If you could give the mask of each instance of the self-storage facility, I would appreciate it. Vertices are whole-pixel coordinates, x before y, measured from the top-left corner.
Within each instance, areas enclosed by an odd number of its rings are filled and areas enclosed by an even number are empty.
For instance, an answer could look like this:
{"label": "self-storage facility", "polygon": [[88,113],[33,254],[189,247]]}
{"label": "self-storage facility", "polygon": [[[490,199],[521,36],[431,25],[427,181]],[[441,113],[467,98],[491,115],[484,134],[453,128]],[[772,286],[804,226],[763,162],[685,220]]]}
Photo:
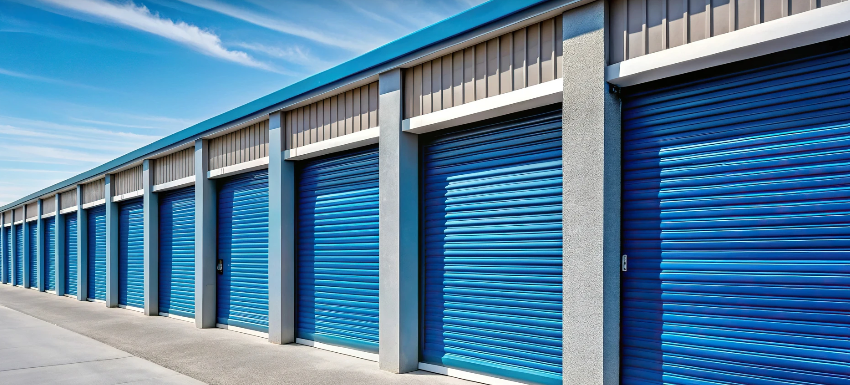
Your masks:
{"label": "self-storage facility", "polygon": [[376,361],[383,370],[398,373],[421,369],[485,383],[578,384],[850,384],[850,26],[850,3],[837,1],[492,0],[344,63],[2,207],[1,282],[194,323],[199,328],[224,328],[265,338],[272,344],[298,343]]}

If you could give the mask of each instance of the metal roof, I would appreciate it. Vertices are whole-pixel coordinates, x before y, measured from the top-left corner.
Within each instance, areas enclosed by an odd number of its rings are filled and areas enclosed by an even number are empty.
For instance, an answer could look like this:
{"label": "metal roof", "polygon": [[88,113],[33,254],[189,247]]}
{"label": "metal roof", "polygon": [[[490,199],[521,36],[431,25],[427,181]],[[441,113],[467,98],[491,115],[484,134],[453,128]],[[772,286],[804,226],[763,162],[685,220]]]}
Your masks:
{"label": "metal roof", "polygon": [[177,145],[201,134],[263,110],[280,104],[316,89],[333,83],[441,42],[471,30],[517,13],[548,0],[491,0],[400,38],[334,67],[309,77],[277,91],[165,137],[104,164],[0,207],[0,212],[94,177],[165,148]]}

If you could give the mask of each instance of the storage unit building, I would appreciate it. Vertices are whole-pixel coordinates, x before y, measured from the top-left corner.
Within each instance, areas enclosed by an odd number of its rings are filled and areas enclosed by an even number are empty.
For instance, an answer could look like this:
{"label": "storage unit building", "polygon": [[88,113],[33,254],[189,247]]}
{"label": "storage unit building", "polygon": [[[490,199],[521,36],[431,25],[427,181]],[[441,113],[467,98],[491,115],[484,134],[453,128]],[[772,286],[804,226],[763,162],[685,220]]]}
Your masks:
{"label": "storage unit building", "polygon": [[86,210],[88,228],[87,229],[88,236],[86,240],[88,245],[87,250],[87,298],[91,300],[106,301],[106,214],[105,207],[101,205]]}
{"label": "storage unit building", "polygon": [[175,315],[194,319],[195,306],[195,191],[193,187],[164,192],[160,197],[159,218],[159,291],[158,303],[160,314]]}
{"label": "storage unit building", "polygon": [[65,273],[65,294],[75,297],[78,293],[78,276],[77,272],[78,266],[78,243],[77,212],[68,214],[64,214],[65,230],[65,238],[64,251],[65,261],[64,265]]}
{"label": "storage unit building", "polygon": [[143,213],[143,203],[141,199],[134,199],[129,201],[122,202],[119,206],[118,243],[118,304],[139,309],[144,309],[144,236]]}
{"label": "storage unit building", "polygon": [[51,216],[43,220],[44,231],[43,235],[44,255],[43,281],[45,290],[56,291],[56,227],[55,216]]}
{"label": "storage unit building", "polygon": [[38,236],[36,222],[28,222],[26,226],[25,226],[27,234],[26,256],[26,269],[29,285],[30,288],[38,288],[38,255],[37,250]]}
{"label": "storage unit building", "polygon": [[14,247],[14,261],[13,261],[15,272],[14,281],[14,285],[19,286],[23,286],[24,270],[24,242],[23,225],[13,225],[14,238],[16,243]]}

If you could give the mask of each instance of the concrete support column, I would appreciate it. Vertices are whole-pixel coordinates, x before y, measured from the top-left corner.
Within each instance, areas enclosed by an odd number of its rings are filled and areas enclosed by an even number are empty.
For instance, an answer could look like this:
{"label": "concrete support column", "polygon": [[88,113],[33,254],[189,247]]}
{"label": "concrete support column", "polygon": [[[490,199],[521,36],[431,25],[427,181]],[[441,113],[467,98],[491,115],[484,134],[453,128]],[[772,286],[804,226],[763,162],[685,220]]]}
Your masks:
{"label": "concrete support column", "polygon": [[77,185],[77,213],[77,261],[77,299],[80,301],[86,301],[88,297],[88,226],[87,214],[83,207],[83,190],[82,185]]}
{"label": "concrete support column", "polygon": [[107,174],[105,177],[105,192],[104,196],[105,202],[106,224],[106,307],[118,307],[118,302],[119,288],[118,284],[119,280],[119,260],[118,256],[119,248],[118,242],[119,224],[119,219],[118,204],[112,201],[115,194],[115,179],[113,174]]}
{"label": "concrete support column", "polygon": [[56,294],[63,297],[67,291],[65,284],[65,265],[66,261],[65,244],[66,240],[65,225],[65,216],[60,214],[61,204],[60,194],[57,193],[54,198],[55,204],[55,234],[54,238],[55,252],[55,276],[54,274]]}
{"label": "concrete support column", "polygon": [[199,328],[211,328],[216,326],[216,245],[216,182],[207,178],[209,169],[208,164],[209,154],[208,141],[199,138],[195,143],[195,270],[195,325]]}
{"label": "concrete support column", "polygon": [[159,294],[159,256],[158,252],[159,238],[158,240],[159,230],[159,196],[152,191],[153,185],[153,171],[151,161],[147,159],[143,161],[143,178],[144,256],[144,311],[146,315],[155,316],[159,314],[158,304]]}
{"label": "concrete support column", "polygon": [[563,362],[564,384],[619,384],[620,249],[621,129],[619,98],[609,92],[605,79],[607,59],[607,1],[597,1],[563,13],[564,78],[563,129]]}
{"label": "concrete support column", "polygon": [[37,213],[38,217],[36,221],[36,254],[37,274],[36,272],[37,280],[37,289],[42,292],[46,290],[46,283],[44,277],[45,276],[44,272],[46,268],[44,237],[45,228],[44,227],[44,222],[42,218],[43,212],[43,200],[38,198],[37,205]]}
{"label": "concrete support column", "polygon": [[18,246],[16,241],[17,237],[17,232],[16,228],[15,223],[17,219],[15,215],[15,210],[14,207],[11,211],[11,228],[10,235],[11,235],[9,252],[10,252],[9,258],[11,267],[10,274],[9,282],[13,285],[21,285],[22,283],[17,281],[16,277],[17,265],[17,261],[15,257],[17,250]]}
{"label": "concrete support column", "polygon": [[400,69],[395,69],[379,75],[379,103],[381,107],[379,117],[380,135],[379,158],[379,211],[380,215],[379,272],[379,366],[383,370],[395,373],[401,373],[418,370],[418,302],[419,263],[418,248],[418,135],[402,132],[402,73]]}
{"label": "concrete support column", "polygon": [[282,344],[295,342],[295,179],[295,163],[285,160],[284,143],[281,121],[281,111],[270,115],[269,126],[269,233],[269,339],[271,343]]}
{"label": "concrete support column", "polygon": [[23,267],[22,271],[23,287],[28,288],[32,287],[33,283],[30,280],[30,275],[29,270],[31,269],[30,252],[30,248],[35,246],[30,244],[29,229],[30,223],[26,219],[30,214],[27,209],[26,203],[23,207],[23,223],[21,229],[23,233],[23,253],[22,255]]}

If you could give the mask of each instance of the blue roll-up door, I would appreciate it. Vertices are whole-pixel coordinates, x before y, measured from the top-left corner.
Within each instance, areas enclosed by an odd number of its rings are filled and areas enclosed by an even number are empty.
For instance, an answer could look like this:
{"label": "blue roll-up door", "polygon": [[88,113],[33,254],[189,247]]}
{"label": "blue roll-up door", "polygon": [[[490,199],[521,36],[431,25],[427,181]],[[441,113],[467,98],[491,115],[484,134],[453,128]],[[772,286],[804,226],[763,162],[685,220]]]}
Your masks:
{"label": "blue roll-up door", "polygon": [[45,262],[44,274],[45,290],[56,290],[55,279],[56,256],[55,237],[56,233],[55,222],[55,216],[43,220],[44,231],[44,239],[43,239],[45,250],[44,254]]}
{"label": "blue roll-up door", "polygon": [[66,260],[64,265],[65,271],[65,293],[71,295],[77,296],[77,281],[78,277],[77,270],[78,259],[77,252],[77,213],[65,214],[65,248],[64,252]]}
{"label": "blue roll-up door", "polygon": [[562,196],[561,111],[554,111],[503,120],[499,123],[443,132],[424,138],[422,142],[422,272],[423,282],[422,359],[426,363],[527,382],[550,384],[562,384]]}
{"label": "blue roll-up door", "polygon": [[194,318],[195,296],[195,193],[194,186],[165,193],[160,196],[159,219],[159,313],[166,313],[185,317]]}
{"label": "blue roll-up door", "polygon": [[118,304],[138,308],[144,308],[144,216],[142,199],[135,199],[119,204],[118,258],[119,266],[118,275],[119,291]]}
{"label": "blue roll-up door", "polygon": [[28,223],[27,230],[28,244],[29,244],[27,257],[28,261],[28,267],[27,271],[29,280],[30,287],[34,288],[38,288],[38,263],[37,244],[38,240],[37,235],[38,235],[36,222],[32,222]]}
{"label": "blue roll-up door", "polygon": [[14,227],[15,239],[16,243],[14,252],[15,266],[15,280],[14,284],[19,286],[23,286],[23,274],[24,261],[23,254],[24,242],[23,225],[15,225]]}
{"label": "blue roll-up door", "polygon": [[300,163],[298,179],[297,262],[297,338],[344,346],[371,352],[378,353],[378,272],[378,224],[379,220],[378,177],[378,148],[371,148]]}
{"label": "blue roll-up door", "polygon": [[105,301],[106,297],[106,215],[104,206],[99,206],[87,210],[88,232],[88,253],[87,257],[88,261],[87,284],[88,290],[87,297],[91,299],[101,300]]}
{"label": "blue roll-up door", "polygon": [[218,193],[217,222],[217,253],[223,264],[223,274],[217,275],[217,322],[221,324],[268,332],[268,219],[269,209],[268,186],[268,171],[263,171],[247,173],[222,181]]}
{"label": "blue roll-up door", "polygon": [[8,283],[12,283],[11,268],[11,244],[13,241],[12,235],[11,226],[4,228],[5,234],[5,241],[3,247],[4,268],[5,272],[6,282]]}
{"label": "blue roll-up door", "polygon": [[[850,188],[850,50],[795,60],[740,63],[724,75],[692,76],[673,85],[650,85],[625,94],[623,108],[623,251],[628,257],[628,271],[622,274],[622,381],[626,384],[668,383],[717,384],[850,384]],[[792,50],[787,57],[803,58]]]}

